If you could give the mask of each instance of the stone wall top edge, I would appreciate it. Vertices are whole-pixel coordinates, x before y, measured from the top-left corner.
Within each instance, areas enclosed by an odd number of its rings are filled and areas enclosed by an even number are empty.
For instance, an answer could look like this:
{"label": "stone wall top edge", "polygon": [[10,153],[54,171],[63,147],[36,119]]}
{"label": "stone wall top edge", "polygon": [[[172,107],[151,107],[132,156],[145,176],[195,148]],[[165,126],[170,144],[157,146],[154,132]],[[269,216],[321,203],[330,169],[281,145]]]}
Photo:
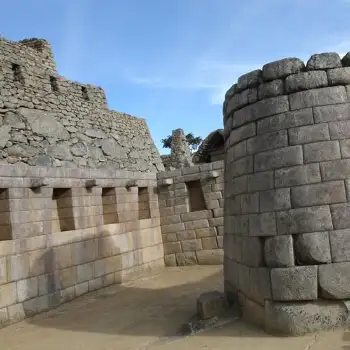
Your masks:
{"label": "stone wall top edge", "polygon": [[238,78],[236,83],[231,86],[227,91],[225,95],[225,101],[230,100],[234,94],[241,92],[248,88],[253,88],[263,83],[278,79],[283,79],[292,74],[303,72],[318,70],[326,70],[334,68],[350,67],[350,52],[348,52],[342,59],[337,52],[325,52],[321,53],[313,54],[305,64],[301,59],[295,57],[291,57],[269,62],[264,65],[261,69],[257,69],[244,74]]}

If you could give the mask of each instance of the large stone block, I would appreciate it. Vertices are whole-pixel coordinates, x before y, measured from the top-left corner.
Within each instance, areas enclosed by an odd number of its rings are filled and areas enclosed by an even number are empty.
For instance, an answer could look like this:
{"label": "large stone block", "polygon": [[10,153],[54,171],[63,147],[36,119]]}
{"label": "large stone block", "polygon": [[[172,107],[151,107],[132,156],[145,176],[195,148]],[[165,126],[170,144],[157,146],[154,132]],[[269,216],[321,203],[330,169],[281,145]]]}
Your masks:
{"label": "large stone block", "polygon": [[244,320],[249,322],[259,327],[264,328],[265,323],[264,312],[264,307],[261,305],[253,301],[246,297],[241,295],[240,299],[240,303],[242,307],[242,317]]}
{"label": "large stone block", "polygon": [[239,77],[237,81],[236,87],[236,91],[240,91],[245,89],[247,88],[251,88],[257,86],[261,81],[262,70],[258,69],[247,73]]}
{"label": "large stone block", "polygon": [[269,333],[275,334],[281,336],[296,336],[331,328],[345,324],[348,315],[348,311],[344,304],[340,302],[321,301],[309,302],[276,302],[266,301],[265,306],[265,330]]}
{"label": "large stone block", "polygon": [[350,229],[343,229],[345,230],[341,230],[329,232],[329,237],[331,250],[332,260],[334,262],[350,262]]}
{"label": "large stone block", "polygon": [[286,58],[280,60],[268,63],[263,66],[262,72],[262,76],[264,80],[268,81],[276,79],[284,78],[291,74],[295,74],[301,72],[305,67],[304,62],[298,58]]}
{"label": "large stone block", "polygon": [[305,165],[295,166],[287,168],[279,169],[275,171],[275,188],[283,187],[287,187],[308,184],[321,182],[321,176],[319,166],[318,164],[309,164]]}
{"label": "large stone block", "polygon": [[249,104],[254,103],[256,102],[258,98],[257,90],[258,89],[255,88],[251,89],[246,89],[239,93],[237,93],[227,102],[226,113],[228,115],[229,115],[233,112]]}
{"label": "large stone block", "polygon": [[341,180],[350,177],[350,159],[340,159],[342,160],[337,160],[326,162],[321,162],[320,166],[322,177],[324,181],[337,180]]}
{"label": "large stone block", "polygon": [[346,203],[342,204],[336,204],[331,206],[331,212],[334,229],[338,230],[343,229],[349,228],[350,226],[350,203]]}
{"label": "large stone block", "polygon": [[294,127],[313,124],[313,113],[312,108],[303,109],[284,113],[265,118],[257,121],[257,134],[259,135],[271,132]]}
{"label": "large stone block", "polygon": [[333,229],[332,219],[329,206],[320,206],[318,207],[313,207],[294,209],[278,212],[276,213],[277,229],[278,234],[292,234],[313,232],[324,231]]}
{"label": "large stone block", "polygon": [[350,120],[345,120],[341,121],[338,121],[330,122],[329,125],[330,136],[332,140],[336,140],[345,139],[350,137]]}
{"label": "large stone block", "polygon": [[254,154],[274,149],[288,146],[288,137],[287,130],[281,130],[279,131],[273,132],[251,138],[247,140],[247,148],[248,154]]}
{"label": "large stone block", "polygon": [[207,319],[213,317],[222,315],[229,307],[228,302],[224,294],[216,291],[212,292],[208,292],[201,295],[197,300],[197,313],[201,319]]}
{"label": "large stone block", "polygon": [[262,242],[259,237],[251,237],[241,236],[240,242],[241,246],[241,258],[239,262],[242,262],[244,265],[252,267],[258,267],[263,266],[263,247]]}
{"label": "large stone block", "polygon": [[284,81],[280,79],[277,79],[272,81],[261,84],[258,87],[258,99],[260,100],[269,98],[279,96],[284,94]]}
{"label": "large stone block", "polygon": [[195,252],[185,252],[183,253],[176,253],[176,258],[177,266],[187,266],[196,265],[197,263],[197,258]]}
{"label": "large stone block", "polygon": [[17,296],[17,292],[16,283],[9,283],[0,286],[0,309],[16,303]]}
{"label": "large stone block", "polygon": [[317,142],[304,145],[304,159],[305,163],[318,162],[328,161],[338,159],[342,158],[341,157],[339,142],[337,141],[325,141],[321,142]]}
{"label": "large stone block", "polygon": [[221,265],[223,264],[223,260],[224,254],[222,250],[218,249],[213,249],[215,250],[206,250],[198,251],[196,252],[197,260],[199,265]]}
{"label": "large stone block", "polygon": [[37,276],[32,278],[18,281],[17,284],[17,302],[22,302],[28,299],[30,299],[38,296],[38,280]]}
{"label": "large stone block", "polygon": [[327,264],[319,266],[319,285],[321,297],[327,299],[350,299],[350,262],[339,263]]}
{"label": "large stone block", "polygon": [[287,267],[294,266],[294,258],[293,239],[291,235],[282,235],[284,236],[269,237],[265,239],[264,250],[265,262],[268,267]]}
{"label": "large stone block", "polygon": [[253,172],[253,156],[247,156],[249,157],[244,157],[234,161],[228,165],[231,167],[231,176],[236,177]]}
{"label": "large stone block", "polygon": [[274,268],[271,271],[272,297],[274,301],[286,301],[309,300],[317,300],[318,296],[318,266],[296,266],[298,267]]}
{"label": "large stone block", "polygon": [[343,181],[331,181],[317,184],[313,184],[294,187],[291,188],[291,194],[292,204],[293,208],[314,206],[317,205],[330,204],[346,202],[345,186]]}
{"label": "large stone block", "polygon": [[337,86],[333,87],[328,87],[303,91],[292,94],[289,95],[290,105],[291,110],[303,109],[304,108],[320,106],[329,105],[348,102],[346,90],[344,86]]}
{"label": "large stone block", "polygon": [[325,87],[328,85],[327,75],[325,71],[312,71],[310,72],[302,72],[288,76],[285,81],[286,93],[291,93],[311,89]]}
{"label": "large stone block", "polygon": [[292,128],[288,130],[289,140],[290,145],[304,144],[313,142],[330,140],[330,136],[327,122],[326,123],[319,124]]}
{"label": "large stone block", "polygon": [[252,236],[272,236],[277,234],[275,213],[273,212],[266,212],[268,213],[256,214],[250,214],[249,217],[249,235]]}
{"label": "large stone block", "polygon": [[[259,193],[250,193],[248,194],[244,194],[240,196],[241,200],[241,206],[242,214],[257,213],[259,213]],[[240,198],[237,196],[236,196],[236,197]]]}
{"label": "large stone block", "polygon": [[299,265],[310,265],[327,263],[331,262],[330,243],[329,236],[328,232],[314,232],[310,233],[295,235],[294,240],[294,244],[295,254],[296,260]]}
{"label": "large stone block", "polygon": [[339,68],[331,69],[327,70],[327,73],[329,85],[345,85],[350,84],[350,67],[345,67],[343,68]]}
{"label": "large stone block", "polygon": [[[272,151],[268,151],[256,154],[254,158],[254,171],[263,171],[290,166],[303,164],[303,152],[301,146],[290,146],[288,147],[280,148]],[[339,151],[339,158],[340,156],[340,149]]]}
{"label": "large stone block", "polygon": [[247,180],[247,188],[248,192],[253,192],[266,190],[273,189],[274,187],[274,172],[272,171],[265,171],[267,172],[262,172],[251,174],[248,175]]}
{"label": "large stone block", "polygon": [[308,70],[315,70],[337,68],[342,67],[342,65],[340,57],[338,53],[332,52],[328,52],[330,53],[325,53],[315,54],[311,56],[307,63],[306,68]]}
{"label": "large stone block", "polygon": [[237,128],[231,131],[231,133],[229,139],[230,144],[234,145],[241,141],[254,136],[256,135],[256,124],[254,123],[249,123],[251,124],[244,125]]}
{"label": "large stone block", "polygon": [[272,298],[270,273],[270,269],[263,267],[255,268],[253,267],[249,269],[250,284],[249,293],[249,297],[258,303],[264,306],[264,300]]}
{"label": "large stone block", "polygon": [[315,123],[331,122],[350,119],[350,104],[348,103],[344,103],[342,104],[331,105],[325,106],[315,107],[314,110],[314,117]]}
{"label": "large stone block", "polygon": [[281,188],[279,189],[264,191],[259,193],[260,205],[260,212],[266,212],[273,211],[291,209],[290,188]]}

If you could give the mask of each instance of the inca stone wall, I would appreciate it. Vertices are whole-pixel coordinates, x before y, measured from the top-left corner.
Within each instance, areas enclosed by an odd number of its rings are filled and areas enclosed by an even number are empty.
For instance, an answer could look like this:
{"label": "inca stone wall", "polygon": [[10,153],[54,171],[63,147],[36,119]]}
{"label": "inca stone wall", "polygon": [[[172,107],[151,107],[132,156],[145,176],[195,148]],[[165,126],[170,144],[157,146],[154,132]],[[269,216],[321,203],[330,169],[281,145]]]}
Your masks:
{"label": "inca stone wall", "polygon": [[0,165],[0,326],[4,326],[71,300],[85,293],[116,283],[121,283],[164,267],[164,256],[156,188],[157,182],[155,173],[138,173],[123,171],[110,171],[83,169],[31,167],[23,165]]}
{"label": "inca stone wall", "polygon": [[164,169],[159,153],[154,144],[145,120],[108,109],[105,93],[101,88],[70,81],[57,74],[50,44],[46,40],[30,39],[19,42],[12,42],[0,37],[0,162],[9,164],[26,163],[30,165],[47,166],[80,167],[122,169],[133,171],[154,172]]}
{"label": "inca stone wall", "polygon": [[305,65],[296,57],[266,64],[261,70],[254,71],[240,77],[237,83],[227,92],[224,107],[225,139],[225,170],[224,272],[227,295],[237,294],[242,305],[244,316],[265,327],[266,331],[287,334],[300,334],[343,324],[349,316],[346,299],[350,299],[350,192],[350,52],[342,61],[337,53],[314,54]]}
{"label": "inca stone wall", "polygon": [[164,245],[165,262],[166,266],[179,266],[199,264],[204,265],[213,265],[222,264],[223,260],[223,198],[224,176],[223,161],[213,163],[197,165],[180,169],[158,173],[158,192],[161,228]]}

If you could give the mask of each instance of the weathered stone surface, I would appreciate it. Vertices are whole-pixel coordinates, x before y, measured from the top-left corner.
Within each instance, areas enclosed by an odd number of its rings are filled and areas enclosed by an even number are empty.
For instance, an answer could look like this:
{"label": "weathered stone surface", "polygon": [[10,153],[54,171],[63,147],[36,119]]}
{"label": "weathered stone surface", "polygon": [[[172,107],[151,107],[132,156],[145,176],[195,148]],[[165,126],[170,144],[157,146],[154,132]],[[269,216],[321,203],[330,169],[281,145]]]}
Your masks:
{"label": "weathered stone surface", "polygon": [[282,235],[284,236],[269,237],[265,239],[264,252],[265,260],[267,267],[287,267],[294,266],[294,259],[293,240],[291,235]]}
{"label": "weathered stone surface", "polygon": [[319,266],[319,285],[321,297],[327,299],[350,299],[350,262],[339,263],[327,264]]}
{"label": "weathered stone surface", "polygon": [[222,315],[228,308],[228,302],[224,294],[216,291],[212,292],[208,292],[201,295],[197,300],[197,313],[201,319],[207,319],[213,317]]}
{"label": "weathered stone surface", "polygon": [[344,304],[340,302],[323,301],[307,302],[275,302],[267,301],[265,304],[265,330],[270,333],[282,336],[295,336],[317,331],[324,330],[334,327],[344,325],[347,319],[348,311]]}
{"label": "weathered stone surface", "polygon": [[256,214],[250,214],[249,217],[249,235],[252,236],[272,236],[277,234],[275,214],[274,212],[268,212],[270,213]]}
{"label": "weathered stone surface", "polygon": [[38,154],[39,150],[39,149],[36,148],[25,144],[15,144],[17,145],[10,146],[7,150],[9,156],[22,157],[33,157],[33,156]]}
{"label": "weathered stone surface", "polygon": [[341,59],[340,58],[339,54],[334,52],[329,52],[331,53],[325,53],[315,54],[311,56],[307,63],[306,68],[308,70],[328,69],[333,68],[337,68],[342,67]]}
{"label": "weathered stone surface", "polygon": [[326,106],[316,107],[314,109],[314,115],[315,123],[331,122],[336,121],[350,119],[350,104],[346,103],[341,104],[331,105]]}
{"label": "weathered stone surface", "polygon": [[71,160],[73,159],[72,155],[70,151],[69,145],[65,143],[60,143],[52,146],[49,146],[47,150],[47,154],[53,158],[59,159],[62,160]]}
{"label": "weathered stone surface", "polygon": [[274,188],[274,175],[273,171],[269,171],[265,172],[261,172],[248,175],[247,181],[248,185],[247,188],[248,192],[253,192],[267,190]]}
{"label": "weathered stone surface", "polygon": [[251,88],[256,86],[260,83],[262,71],[260,70],[254,70],[239,77],[237,81],[236,90],[236,91],[240,91],[245,89],[247,88]]}
{"label": "weathered stone surface", "polygon": [[299,265],[308,265],[328,263],[331,262],[330,243],[328,232],[314,232],[304,234],[296,235],[294,239],[295,253],[296,260]]}
{"label": "weathered stone surface", "polygon": [[313,142],[330,140],[329,128],[327,123],[323,123],[321,124],[313,125],[291,128],[288,130],[289,142],[290,145],[304,144]]}
{"label": "weathered stone surface", "polygon": [[319,162],[328,161],[341,158],[340,147],[338,141],[324,141],[322,142],[317,142],[304,145],[304,162],[306,163],[315,162]]}
{"label": "weathered stone surface", "polygon": [[329,238],[331,250],[332,260],[334,262],[350,262],[350,229],[343,229],[345,230],[341,230],[329,232]]}
{"label": "weathered stone surface", "polygon": [[259,100],[263,99],[267,99],[267,98],[279,96],[284,94],[284,81],[279,79],[277,79],[270,82],[267,82],[259,85],[258,90],[258,98]]}
{"label": "weathered stone surface", "polygon": [[39,135],[49,137],[53,137],[58,139],[67,140],[70,136],[68,132],[60,122],[56,119],[57,117],[55,113],[42,111],[43,110],[38,110],[23,108],[19,108],[18,112],[27,122],[33,132]]}
{"label": "weathered stone surface", "polygon": [[329,69],[327,72],[328,79],[329,85],[343,85],[350,84],[350,67],[347,67],[343,68]]}
{"label": "weathered stone surface", "polygon": [[282,268],[273,268],[271,271],[272,297],[274,301],[309,300],[317,300],[318,294],[318,280],[317,276],[318,272],[318,267],[316,266],[302,266]]}
{"label": "weathered stone surface", "polygon": [[87,154],[87,146],[84,144],[80,142],[77,143],[71,146],[70,150],[72,154],[72,155],[77,156],[83,156]]}
{"label": "weathered stone surface", "polygon": [[288,136],[286,130],[282,130],[273,132],[251,138],[247,140],[247,150],[248,154],[253,154],[277,148],[280,148],[288,146]]}
{"label": "weathered stone surface", "polygon": [[14,112],[8,111],[5,115],[4,120],[3,120],[5,125],[10,125],[14,128],[19,129],[25,129],[25,124],[20,116]]}
{"label": "weathered stone surface", "polygon": [[295,74],[301,72],[305,67],[304,62],[297,58],[286,58],[281,60],[275,61],[264,65],[262,71],[263,79],[267,81],[277,79],[284,78],[291,74]]}
{"label": "weathered stone surface", "polygon": [[350,203],[345,203],[343,204],[336,204],[331,206],[331,211],[334,228],[336,230],[349,228],[350,226]]}
{"label": "weathered stone surface", "polygon": [[228,99],[226,110],[226,114],[229,115],[233,112],[249,104],[254,103],[258,100],[257,91],[256,87],[253,89],[246,89],[239,93],[236,93],[229,101]]}
{"label": "weathered stone surface", "polygon": [[259,196],[260,202],[260,212],[264,212],[282,210],[289,209],[291,208],[290,189],[288,188],[283,188],[279,189],[260,192]]}
{"label": "weathered stone surface", "polygon": [[326,87],[328,84],[327,75],[325,71],[311,71],[309,72],[303,72],[296,74],[291,75],[286,78],[285,82],[286,92],[290,93],[316,88]]}
{"label": "weathered stone surface", "polygon": [[243,236],[234,243],[238,243],[239,246],[237,247],[241,252],[239,262],[242,262],[244,265],[252,267],[258,267],[263,266],[263,248],[262,241],[257,237],[247,237]]}
{"label": "weathered stone surface", "polygon": [[5,125],[0,127],[0,149],[3,149],[6,145],[8,141],[9,141],[11,137],[10,133],[11,129],[11,126]]}
{"label": "weathered stone surface", "polygon": [[231,133],[229,138],[231,145],[236,144],[241,141],[245,139],[249,138],[256,135],[256,127],[255,123],[251,123],[246,125],[245,125],[231,131]]}

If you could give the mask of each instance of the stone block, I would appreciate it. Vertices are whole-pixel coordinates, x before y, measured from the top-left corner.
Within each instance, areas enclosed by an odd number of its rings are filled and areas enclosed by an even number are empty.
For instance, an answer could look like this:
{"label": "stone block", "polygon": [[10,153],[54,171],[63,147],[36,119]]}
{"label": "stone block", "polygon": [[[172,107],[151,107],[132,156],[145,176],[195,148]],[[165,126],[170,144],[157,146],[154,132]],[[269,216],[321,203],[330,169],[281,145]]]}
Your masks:
{"label": "stone block", "polygon": [[341,157],[344,158],[350,158],[350,139],[343,139],[345,140],[340,140]]}
{"label": "stone block", "polygon": [[350,177],[350,159],[341,159],[343,160],[338,160],[326,162],[321,162],[320,166],[322,177],[324,181],[337,180],[345,179],[349,177]]}
{"label": "stone block", "polygon": [[259,193],[251,193],[249,194],[244,194],[239,197],[238,196],[234,197],[237,198],[237,197],[241,199],[241,206],[242,214],[257,213],[259,213]]}
{"label": "stone block", "polygon": [[307,265],[322,264],[331,262],[330,241],[328,232],[315,232],[311,233],[307,233],[294,236],[294,244],[295,256],[296,260],[299,265]]}
{"label": "stone block", "polygon": [[319,286],[321,297],[325,299],[350,299],[350,262],[344,262],[342,263],[337,263],[321,265],[319,267]]}
{"label": "stone block", "polygon": [[198,251],[196,252],[197,260],[199,265],[222,265],[223,263],[223,258],[224,254],[222,250],[216,249],[212,250],[204,250]]}
{"label": "stone block", "polygon": [[8,283],[7,282],[7,259],[4,255],[4,257],[0,257],[0,285]]}
{"label": "stone block", "polygon": [[286,58],[280,60],[268,63],[263,66],[262,72],[262,76],[265,81],[268,81],[276,79],[281,79],[286,77],[292,74],[296,74],[303,70],[304,70],[305,66],[303,61],[298,58]]}
{"label": "stone block", "polygon": [[0,309],[16,303],[17,297],[17,288],[16,283],[9,283],[0,286]]}
{"label": "stone block", "polygon": [[348,312],[344,304],[340,302],[320,301],[308,302],[276,302],[266,301],[265,306],[265,330],[269,333],[281,336],[297,336],[328,329],[345,324]]}
{"label": "stone block", "polygon": [[184,252],[191,251],[195,251],[203,249],[202,244],[202,243],[201,239],[193,239],[189,240],[181,241],[182,251]]}
{"label": "stone block", "polygon": [[18,322],[24,319],[25,318],[25,314],[22,302],[17,304],[13,305],[7,307],[9,319],[12,322]]}
{"label": "stone block", "polygon": [[226,113],[228,115],[229,115],[233,112],[249,104],[256,102],[258,98],[257,94],[257,90],[258,89],[255,88],[251,89],[246,89],[239,93],[237,93],[227,102]]}
{"label": "stone block", "polygon": [[276,131],[304,125],[309,125],[313,124],[313,112],[312,108],[308,108],[289,112],[283,113],[262,119],[257,121],[257,134],[259,135]]}
{"label": "stone block", "polygon": [[247,266],[252,267],[258,267],[263,266],[263,246],[262,242],[259,237],[252,237],[242,236],[237,241],[237,243],[240,243],[241,256],[240,260],[235,259],[237,257],[233,256],[232,258],[240,262]]}
{"label": "stone block", "polygon": [[179,231],[183,231],[185,230],[185,226],[184,223],[176,223],[178,224],[174,224],[164,225],[162,227],[162,232],[163,234],[168,233],[177,233]]}
{"label": "stone block", "polygon": [[263,328],[264,328],[265,322],[264,307],[261,305],[253,301],[246,297],[242,297],[244,298],[240,298],[241,302],[242,310],[242,318],[246,321],[253,324],[258,327]]}
{"label": "stone block", "polygon": [[181,219],[182,222],[195,221],[195,220],[208,219],[213,217],[212,212],[209,210],[200,210],[202,211],[198,211],[192,212],[184,213],[180,215]]}
{"label": "stone block", "polygon": [[[291,146],[287,147],[281,148],[275,150],[263,152],[255,155],[254,158],[254,170],[258,172],[261,171],[271,170],[284,167],[303,164],[303,152],[301,146]],[[339,158],[340,156],[340,149],[339,151]]]}
{"label": "stone block", "polygon": [[341,157],[339,142],[337,141],[325,141],[321,142],[317,142],[309,144],[304,145],[304,163],[319,162],[328,161],[338,159],[342,158]]}
{"label": "stone block", "polygon": [[232,145],[236,144],[242,141],[243,140],[247,139],[256,135],[256,124],[254,123],[249,123],[249,124],[241,126],[237,128],[232,130],[230,136],[230,142],[232,142]]}
{"label": "stone block", "polygon": [[279,189],[271,190],[260,192],[259,196],[260,202],[260,212],[266,212],[273,211],[291,209],[290,188],[281,188]]}
{"label": "stone block", "polygon": [[342,104],[331,105],[325,106],[315,107],[314,110],[314,117],[315,123],[319,123],[330,122],[345,120],[350,119],[350,104],[348,103],[344,103]]}
{"label": "stone block", "polygon": [[274,172],[272,171],[267,171],[265,172],[261,172],[248,175],[247,180],[247,188],[248,192],[254,192],[272,189],[274,188]]}
{"label": "stone block", "polygon": [[345,67],[343,68],[339,68],[331,69],[327,70],[327,73],[329,85],[345,85],[350,84],[350,67]]}
{"label": "stone block", "polygon": [[172,267],[177,266],[176,259],[176,255],[174,254],[169,254],[164,256],[164,262],[166,267]]}
{"label": "stone block", "polygon": [[350,137],[350,120],[346,120],[342,121],[338,121],[330,122],[329,125],[330,136],[332,140],[336,140],[345,139]]}
{"label": "stone block", "polygon": [[[187,231],[180,232],[174,235],[176,236],[176,242],[177,240],[180,241],[194,239],[196,238],[196,234],[195,230],[185,230]],[[164,235],[163,236],[164,238]],[[164,242],[164,239],[163,240]]]}
{"label": "stone block", "polygon": [[244,193],[248,192],[247,191],[248,181],[247,183],[248,178],[247,175],[243,175],[239,177],[237,177],[232,179],[231,184],[228,188],[230,195],[234,196],[237,195]]}
{"label": "stone block", "polygon": [[251,138],[247,140],[247,150],[248,154],[254,154],[274,149],[288,146],[288,139],[287,130],[281,130],[274,132],[268,133]]}
{"label": "stone block", "polygon": [[334,229],[338,230],[343,229],[349,228],[350,226],[350,203],[346,203],[342,204],[336,204],[331,206],[331,212]]}
{"label": "stone block", "polygon": [[265,239],[264,250],[265,262],[268,267],[289,267],[294,266],[295,263],[294,258],[293,239],[291,235],[282,235],[284,236],[268,237]]}
{"label": "stone block", "polygon": [[206,237],[208,238],[203,238],[201,239],[202,243],[202,247],[204,250],[217,249],[218,247],[217,241],[216,237]]}
{"label": "stone block", "polygon": [[18,281],[17,284],[17,302],[22,302],[24,301],[38,296],[38,278],[36,277]]}
{"label": "stone block", "polygon": [[169,254],[178,253],[182,251],[181,244],[180,242],[171,242],[167,243],[164,243],[164,254]]}
{"label": "stone block", "polygon": [[231,146],[232,152],[232,160],[241,158],[247,155],[247,141],[245,140],[239,143],[235,144],[232,148]]}
{"label": "stone block", "polygon": [[247,156],[249,157],[244,157],[234,161],[229,165],[231,169],[231,173],[232,177],[236,177],[253,172],[253,156]]}
{"label": "stone block", "polygon": [[260,84],[258,87],[258,99],[260,100],[269,98],[279,96],[284,94],[284,81],[280,79],[277,79],[272,81]]}
{"label": "stone block", "polygon": [[325,53],[315,54],[311,56],[307,63],[306,68],[308,70],[318,70],[336,68],[342,67],[342,65],[340,57],[338,53],[332,52],[328,52],[330,53]]}
{"label": "stone block", "polygon": [[224,294],[220,292],[214,291],[212,292],[208,292],[201,295],[197,300],[197,313],[201,319],[206,319],[217,316],[221,316],[229,307],[228,302]]}
{"label": "stone block", "polygon": [[254,87],[258,85],[261,81],[262,70],[258,69],[247,73],[239,77],[237,81],[236,87],[236,91],[241,91],[245,89]]}
{"label": "stone block", "polygon": [[290,107],[291,110],[303,109],[304,108],[322,106],[348,102],[346,90],[344,86],[337,86],[333,87],[328,87],[297,92],[289,95]]}
{"label": "stone block", "polygon": [[[195,231],[195,237],[193,238],[199,238],[212,237],[217,235],[216,229],[213,227],[205,227],[207,228],[203,228],[197,229]],[[223,221],[223,217],[222,220]],[[222,223],[223,226],[223,222]]]}
{"label": "stone block", "polygon": [[327,75],[325,71],[312,71],[308,72],[301,72],[297,74],[290,75],[286,78],[285,83],[286,93],[292,93],[300,91],[324,87],[328,86]]}
{"label": "stone block", "polygon": [[301,266],[282,268],[273,268],[271,271],[272,297],[274,301],[318,300],[318,266],[309,266]]}
{"label": "stone block", "polygon": [[292,128],[288,130],[289,140],[289,144],[292,145],[302,144],[320,141],[325,141],[330,140],[330,136],[327,122],[326,123],[319,124]]}
{"label": "stone block", "polygon": [[269,213],[255,214],[250,214],[249,217],[249,235],[252,236],[273,236],[277,234],[275,213],[273,212],[267,212]]}
{"label": "stone block", "polygon": [[224,235],[225,256],[237,262],[241,262],[242,258],[242,243],[243,237],[239,235]]}
{"label": "stone block", "polygon": [[247,106],[235,112],[233,116],[233,128],[235,128],[246,123],[250,122],[273,115],[283,113],[289,111],[289,103],[288,96],[278,96],[259,101],[253,104]]}
{"label": "stone block", "polygon": [[0,326],[2,329],[2,326],[7,325],[9,322],[10,321],[8,313],[8,309],[7,308],[3,308],[1,309],[0,310]]}
{"label": "stone block", "polygon": [[344,182],[342,181],[332,181],[316,184],[305,185],[291,188],[291,192],[292,204],[293,208],[304,207],[327,204],[341,203],[346,202],[346,196]]}
{"label": "stone block", "polygon": [[316,207],[312,207],[293,209],[276,213],[277,229],[278,234],[293,234],[315,232],[321,231],[332,230],[333,228],[332,220],[330,210],[328,206],[320,206]]}
{"label": "stone block", "polygon": [[209,227],[209,223],[208,219],[202,219],[193,221],[185,222],[185,229],[188,230],[194,230],[198,229],[207,228]]}
{"label": "stone block", "polygon": [[343,229],[345,230],[340,230],[329,232],[330,247],[331,251],[332,259],[333,262],[350,262],[350,229]]}
{"label": "stone block", "polygon": [[258,268],[250,268],[249,271],[250,284],[249,291],[249,297],[259,304],[264,305],[264,300],[272,298],[270,272],[270,268],[260,267]]}

